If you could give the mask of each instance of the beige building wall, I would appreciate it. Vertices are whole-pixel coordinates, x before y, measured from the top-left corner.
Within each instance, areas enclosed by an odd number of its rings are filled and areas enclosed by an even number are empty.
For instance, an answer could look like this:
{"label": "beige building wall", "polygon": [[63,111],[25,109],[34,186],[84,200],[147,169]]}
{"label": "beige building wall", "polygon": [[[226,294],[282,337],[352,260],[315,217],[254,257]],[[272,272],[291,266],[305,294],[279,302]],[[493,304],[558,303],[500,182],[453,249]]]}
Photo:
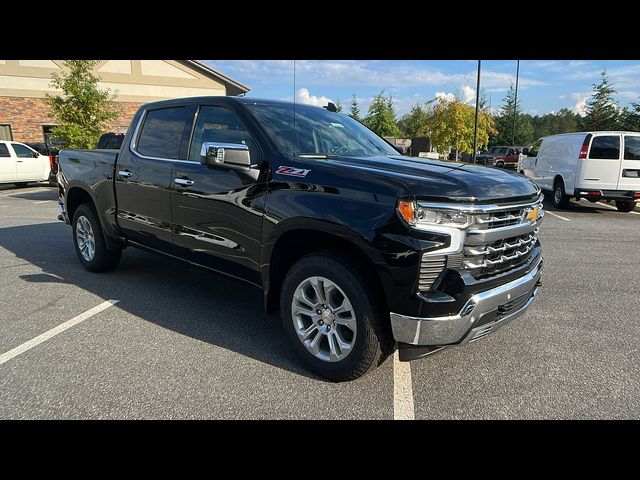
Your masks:
{"label": "beige building wall", "polygon": [[[121,113],[116,122],[109,128],[121,131],[126,128],[138,107],[143,103],[172,98],[200,96],[235,95],[249,90],[245,87],[219,73],[191,61],[173,60],[106,60],[99,63],[93,71],[101,80],[98,86],[109,89],[117,94],[116,101],[119,105]],[[28,142],[44,142],[43,125],[55,125],[55,119],[50,117],[44,98],[46,93],[60,93],[50,87],[51,74],[65,70],[61,60],[0,60],[0,125],[9,125],[14,140]],[[9,131],[6,127],[1,131]]]}

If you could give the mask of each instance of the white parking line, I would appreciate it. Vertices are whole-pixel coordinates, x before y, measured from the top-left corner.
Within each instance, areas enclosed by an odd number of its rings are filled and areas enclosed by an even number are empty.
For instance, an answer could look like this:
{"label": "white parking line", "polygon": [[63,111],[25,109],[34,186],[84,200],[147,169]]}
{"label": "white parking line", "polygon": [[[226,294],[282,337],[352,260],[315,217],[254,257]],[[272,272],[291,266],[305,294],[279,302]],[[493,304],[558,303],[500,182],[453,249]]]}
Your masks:
{"label": "white parking line", "polygon": [[410,362],[400,362],[398,351],[393,354],[394,392],[394,420],[415,420],[415,415],[414,402]]}
{"label": "white parking line", "polygon": [[55,200],[44,200],[42,201],[37,201],[33,203],[35,204],[40,204],[52,202]]}
{"label": "white parking line", "polygon": [[548,210],[545,210],[545,214],[549,214],[556,217],[566,221],[571,221],[571,220],[567,218],[557,214]]}
{"label": "white parking line", "polygon": [[120,300],[108,300],[92,308],[32,339],[5,353],[0,356],[0,365],[25,352],[64,331],[78,324],[117,303]]}

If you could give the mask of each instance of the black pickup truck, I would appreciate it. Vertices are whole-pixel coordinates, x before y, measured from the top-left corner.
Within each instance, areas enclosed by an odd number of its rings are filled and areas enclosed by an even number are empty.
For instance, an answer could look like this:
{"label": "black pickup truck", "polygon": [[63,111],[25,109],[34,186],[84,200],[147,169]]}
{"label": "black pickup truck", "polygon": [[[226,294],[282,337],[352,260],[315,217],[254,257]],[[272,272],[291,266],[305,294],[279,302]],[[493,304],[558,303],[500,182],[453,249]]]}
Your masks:
{"label": "black pickup truck", "polygon": [[474,165],[438,162],[402,156],[388,143],[351,117],[318,107],[242,97],[202,97],[149,103],[138,110],[119,150],[63,150],[60,154],[59,184],[60,218],[73,226],[73,242],[81,263],[90,271],[101,272],[117,266],[124,248],[130,246],[164,254],[242,281],[263,290],[266,312],[280,310],[284,331],[305,364],[315,373],[335,381],[353,380],[372,369],[398,348],[400,361],[414,360],[444,348],[480,339],[522,313],[531,304],[538,289],[543,264],[537,231],[543,216],[541,190],[527,178],[511,172]]}

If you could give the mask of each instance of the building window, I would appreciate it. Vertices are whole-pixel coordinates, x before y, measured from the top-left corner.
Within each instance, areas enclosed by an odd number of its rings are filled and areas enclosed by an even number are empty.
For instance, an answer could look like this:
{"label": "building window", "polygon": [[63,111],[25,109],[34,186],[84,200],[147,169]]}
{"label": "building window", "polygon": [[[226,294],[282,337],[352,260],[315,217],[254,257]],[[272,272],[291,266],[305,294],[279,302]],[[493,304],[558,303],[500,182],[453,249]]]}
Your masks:
{"label": "building window", "polygon": [[46,145],[49,147],[52,145],[52,129],[58,125],[42,125],[43,133],[44,140]]}
{"label": "building window", "polygon": [[3,124],[1,125],[0,126],[0,140],[11,141],[13,140],[12,132],[11,130],[11,126],[7,124]]}

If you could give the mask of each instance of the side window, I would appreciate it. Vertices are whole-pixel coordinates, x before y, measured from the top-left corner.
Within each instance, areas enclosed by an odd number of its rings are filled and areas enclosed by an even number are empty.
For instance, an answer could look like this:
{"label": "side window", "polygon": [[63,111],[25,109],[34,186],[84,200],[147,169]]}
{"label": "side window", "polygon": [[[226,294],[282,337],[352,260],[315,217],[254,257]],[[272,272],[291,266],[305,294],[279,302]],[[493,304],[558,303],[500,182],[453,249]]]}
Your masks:
{"label": "side window", "polygon": [[592,141],[590,153],[588,158],[593,159],[619,159],[620,151],[620,136],[595,136]]}
{"label": "side window", "polygon": [[136,144],[136,149],[141,155],[166,159],[179,159],[180,155],[180,148],[186,128],[189,128],[192,123],[190,117],[192,110],[184,107],[171,107],[162,109],[148,111]]}
{"label": "side window", "polygon": [[536,157],[538,154],[540,147],[542,143],[542,139],[540,139],[536,141],[530,149],[529,152],[528,156],[532,157]]}
{"label": "side window", "polygon": [[7,147],[6,144],[4,144],[0,143],[0,157],[9,157],[11,156]]}
{"label": "side window", "polygon": [[640,136],[625,136],[624,159],[627,160],[640,160]]}
{"label": "side window", "polygon": [[26,146],[14,143],[12,147],[17,157],[22,158],[33,158],[33,155],[34,151],[27,147]]}
{"label": "side window", "polygon": [[515,150],[513,148],[509,148],[508,151],[507,155],[513,155],[515,154]]}
{"label": "side window", "polygon": [[196,161],[200,161],[201,146],[205,142],[229,143],[234,144],[244,144],[249,148],[252,158],[256,157],[255,146],[249,133],[235,113],[228,109],[216,106],[202,106],[200,109],[194,131],[190,149],[189,160]]}

